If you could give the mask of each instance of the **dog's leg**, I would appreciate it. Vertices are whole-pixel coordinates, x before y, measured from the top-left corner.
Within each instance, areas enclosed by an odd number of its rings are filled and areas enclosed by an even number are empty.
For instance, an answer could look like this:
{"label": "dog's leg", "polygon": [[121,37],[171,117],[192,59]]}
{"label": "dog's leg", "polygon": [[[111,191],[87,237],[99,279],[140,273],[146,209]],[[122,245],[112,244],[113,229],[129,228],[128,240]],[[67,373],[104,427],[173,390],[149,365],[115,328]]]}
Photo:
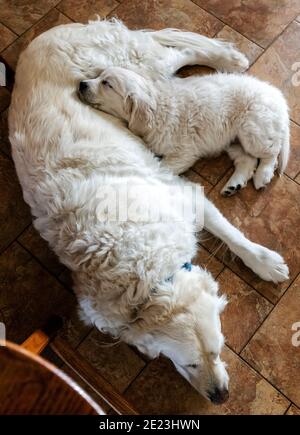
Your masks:
{"label": "dog's leg", "polygon": [[221,194],[225,196],[231,196],[242,188],[246,186],[248,181],[252,178],[257,166],[258,160],[246,153],[240,145],[235,144],[230,146],[227,150],[229,157],[234,161],[235,171],[222,189]]}
{"label": "dog's leg", "polygon": [[260,159],[260,163],[259,164],[256,172],[253,178],[254,185],[257,190],[264,187],[268,184],[269,184],[274,175],[274,172],[276,168],[277,164],[277,156],[271,156],[273,157]]}
{"label": "dog's leg", "polygon": [[248,59],[240,52],[235,48],[233,44],[223,41],[206,37],[192,32],[184,32],[172,29],[166,29],[150,33],[154,39],[162,45],[177,49],[163,60],[167,62],[171,73],[175,73],[180,68],[187,65],[206,65],[219,71],[234,72],[244,72],[249,66]]}
{"label": "dog's leg", "polygon": [[208,199],[205,198],[204,207],[204,227],[211,233],[226,243],[233,253],[240,257],[245,264],[259,276],[266,281],[281,282],[289,278],[289,270],[282,257],[277,253],[253,242],[246,238],[243,233],[233,226]]}

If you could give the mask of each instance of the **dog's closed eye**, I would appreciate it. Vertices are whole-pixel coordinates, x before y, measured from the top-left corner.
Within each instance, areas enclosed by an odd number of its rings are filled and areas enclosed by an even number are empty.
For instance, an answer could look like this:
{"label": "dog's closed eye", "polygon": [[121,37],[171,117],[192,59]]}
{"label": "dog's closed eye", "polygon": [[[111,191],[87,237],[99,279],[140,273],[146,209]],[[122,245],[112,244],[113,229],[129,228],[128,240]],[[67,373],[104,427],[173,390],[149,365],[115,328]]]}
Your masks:
{"label": "dog's closed eye", "polygon": [[198,366],[198,364],[189,364],[185,367],[193,368],[197,368]]}

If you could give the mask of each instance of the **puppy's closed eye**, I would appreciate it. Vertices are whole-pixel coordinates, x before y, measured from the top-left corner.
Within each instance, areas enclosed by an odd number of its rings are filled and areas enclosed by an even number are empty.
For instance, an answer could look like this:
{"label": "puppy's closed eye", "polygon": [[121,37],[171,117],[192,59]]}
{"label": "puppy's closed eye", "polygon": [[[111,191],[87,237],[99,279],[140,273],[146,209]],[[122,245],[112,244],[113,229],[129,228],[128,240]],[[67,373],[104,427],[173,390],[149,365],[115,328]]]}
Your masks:
{"label": "puppy's closed eye", "polygon": [[112,89],[113,88],[110,83],[106,80],[103,80],[102,83],[103,86],[108,87]]}

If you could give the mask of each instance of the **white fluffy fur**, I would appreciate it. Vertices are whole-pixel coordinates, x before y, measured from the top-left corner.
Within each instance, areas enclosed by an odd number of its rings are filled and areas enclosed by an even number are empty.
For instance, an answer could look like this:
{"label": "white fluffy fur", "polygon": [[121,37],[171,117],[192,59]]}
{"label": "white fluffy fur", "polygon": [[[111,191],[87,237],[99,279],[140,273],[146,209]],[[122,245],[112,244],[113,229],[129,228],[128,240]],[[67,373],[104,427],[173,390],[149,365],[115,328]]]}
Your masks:
{"label": "white fluffy fur", "polygon": [[[62,262],[72,270],[77,294],[83,317],[101,330],[117,336],[153,357],[161,353],[171,358],[178,369],[203,395],[219,403],[227,396],[228,376],[220,355],[223,343],[219,315],[225,305],[225,300],[218,295],[218,285],[209,273],[195,265],[191,272],[180,268],[182,264],[192,259],[197,250],[196,225],[189,215],[184,222],[173,222],[172,208],[165,205],[164,214],[171,219],[156,223],[100,221],[96,213],[102,186],[132,185],[139,183],[148,186],[185,185],[185,181],[164,168],[138,138],[128,131],[121,121],[97,111],[81,102],[77,96],[78,82],[84,79],[97,77],[104,68],[117,64],[153,78],[170,75],[185,64],[206,63],[218,69],[243,70],[247,65],[246,59],[230,45],[193,34],[170,30],[156,32],[142,31],[130,31],[119,22],[97,21],[87,25],[73,24],[54,28],[35,39],[20,57],[9,115],[9,125],[13,156],[26,201],[31,207],[35,227],[56,253]],[[206,199],[204,214],[206,228],[225,242],[251,268],[263,278],[277,282],[288,278],[288,269],[280,255],[248,240],[224,218],[210,202]],[[165,279],[173,274],[173,283]]]}
{"label": "white fluffy fur", "polygon": [[[282,94],[278,89],[251,76],[236,74],[226,74],[222,73],[206,76],[183,79],[150,80],[133,71],[118,67],[107,68],[97,79],[83,81],[85,87],[81,94],[86,101],[107,112],[127,121],[131,131],[140,136],[154,153],[163,156],[163,163],[175,173],[180,174],[189,168],[200,158],[216,155],[227,150],[230,156],[235,161],[236,170],[221,192],[229,197],[246,185],[249,179],[253,177],[255,188],[260,189],[271,181],[279,158],[279,172],[283,173],[288,161],[289,149],[289,120],[287,104]],[[237,137],[242,146],[230,146]],[[261,159],[257,170],[257,159]]]}

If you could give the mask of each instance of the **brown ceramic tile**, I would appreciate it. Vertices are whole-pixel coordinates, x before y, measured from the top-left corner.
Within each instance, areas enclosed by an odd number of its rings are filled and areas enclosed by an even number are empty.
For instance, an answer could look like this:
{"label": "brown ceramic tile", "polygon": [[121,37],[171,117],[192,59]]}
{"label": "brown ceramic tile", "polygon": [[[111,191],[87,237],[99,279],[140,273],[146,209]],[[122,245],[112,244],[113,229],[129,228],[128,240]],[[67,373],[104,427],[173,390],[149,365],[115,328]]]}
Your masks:
{"label": "brown ceramic tile", "polygon": [[221,22],[213,16],[198,7],[191,0],[146,0],[142,1],[136,0],[124,0],[111,15],[116,16],[121,19],[131,28],[146,28],[159,29],[167,27],[174,27],[182,29],[201,33],[208,36],[213,36],[224,26]]}
{"label": "brown ceramic tile", "polygon": [[117,389],[122,392],[126,389],[129,384],[138,374],[143,368],[145,364],[130,347],[123,343],[112,345],[113,340],[108,336],[101,334],[98,330],[94,329],[89,335],[81,344],[78,349],[78,350],[100,373],[107,380]]}
{"label": "brown ceramic tile", "polygon": [[[17,37],[15,34],[2,24],[0,22],[0,52],[10,45],[16,38]],[[1,11],[0,13],[1,15]]]}
{"label": "brown ceramic tile", "polygon": [[242,353],[243,357],[266,378],[298,406],[300,406],[300,337],[294,337],[294,344],[293,341],[293,335],[297,333],[292,330],[293,325],[300,322],[300,276],[282,298],[271,314],[251,340]]}
{"label": "brown ceramic tile", "polygon": [[291,133],[290,140],[291,148],[289,162],[285,172],[289,177],[294,178],[296,177],[300,170],[300,127],[292,121],[290,124]]}
{"label": "brown ceramic tile", "polygon": [[0,113],[0,148],[6,155],[10,157],[11,155],[11,148],[10,143],[8,137],[8,109]]}
{"label": "brown ceramic tile", "polygon": [[[300,237],[300,205],[299,201],[300,191],[300,186],[285,176],[280,178],[275,176],[271,184],[263,191],[256,191],[250,183],[236,195],[230,198],[225,198],[220,195],[220,190],[231,174],[231,170],[213,190],[209,195],[215,204],[232,223],[239,228],[253,241],[279,252],[285,259],[289,267],[291,281],[300,272],[300,252],[298,248]],[[226,246],[220,246],[220,242],[210,237],[202,243],[211,252],[217,251],[216,256],[224,262],[231,269],[273,303],[276,303],[288,285],[290,280],[277,285],[263,281],[245,266],[237,257],[233,257]]]}
{"label": "brown ceramic tile", "polygon": [[300,15],[299,15],[294,19],[298,22],[300,22]]}
{"label": "brown ceramic tile", "polygon": [[230,159],[227,154],[223,154],[217,157],[206,159],[201,159],[197,162],[195,164],[192,169],[212,184],[216,185],[218,182],[224,175],[232,165],[232,161]]}
{"label": "brown ceramic tile", "polygon": [[0,153],[0,187],[1,185],[0,194],[0,252],[12,242],[30,222],[31,220],[30,212],[28,206],[24,203],[20,186],[18,182],[14,167],[12,161]]}
{"label": "brown ceramic tile", "polygon": [[61,13],[55,9],[53,9],[39,22],[15,41],[12,45],[2,52],[2,56],[9,66],[14,70],[15,70],[18,58],[20,54],[27,46],[32,40],[40,34],[53,27],[58,25],[70,23],[72,21]]}
{"label": "brown ceramic tile", "polygon": [[296,182],[300,184],[300,172],[297,177],[295,179]]}
{"label": "brown ceramic tile", "polygon": [[197,255],[193,260],[193,264],[196,264],[209,271],[215,278],[221,273],[224,268],[224,265],[219,261],[210,253],[204,248],[200,247],[198,251]]}
{"label": "brown ceramic tile", "polygon": [[239,50],[246,55],[249,61],[250,65],[263,53],[263,49],[233,29],[226,25],[215,37],[234,43]]}
{"label": "brown ceramic tile", "polygon": [[33,225],[30,225],[29,228],[24,231],[18,240],[22,245],[25,248],[30,251],[32,255],[36,257],[49,271],[58,276],[65,268],[59,261],[57,257],[54,253],[49,247],[47,242],[41,238],[37,231],[34,229]]}
{"label": "brown ceramic tile", "polygon": [[[69,343],[72,348],[76,348],[86,337],[92,329],[90,326],[86,326],[78,317],[78,306],[74,298],[74,306],[68,311],[67,316],[63,316],[63,326],[57,334],[62,338]],[[44,349],[42,356],[53,364],[58,367],[63,367],[64,363],[56,353],[49,346]]]}
{"label": "brown ceramic tile", "polygon": [[182,175],[185,177],[189,180],[195,183],[199,184],[204,187],[205,194],[208,194],[211,189],[212,189],[213,185],[206,180],[194,171],[191,169],[187,171]]}
{"label": "brown ceramic tile", "polygon": [[281,89],[289,102],[291,119],[300,124],[300,65],[299,61],[300,57],[300,47],[299,43],[300,35],[300,23],[293,22],[266,51],[250,69],[250,73],[262,79],[270,82]]}
{"label": "brown ceramic tile", "polygon": [[19,35],[24,32],[30,27],[43,17],[49,10],[57,4],[57,0],[17,0],[13,1],[9,0],[1,0],[0,17],[1,22],[12,30]]}
{"label": "brown ceramic tile", "polygon": [[73,20],[79,22],[87,23],[89,19],[93,19],[97,14],[101,17],[105,17],[114,9],[119,5],[118,1],[114,0],[63,0],[57,7],[58,9]]}
{"label": "brown ceramic tile", "polygon": [[0,284],[1,288],[0,297],[0,314],[1,320],[6,326],[7,338],[12,341],[19,343],[25,339],[37,328],[41,327],[50,315],[57,314],[67,317],[76,304],[75,297],[68,292],[56,279],[46,271],[17,243],[13,243],[0,257]]}
{"label": "brown ceramic tile", "polygon": [[88,335],[92,328],[84,324],[80,319],[78,313],[78,306],[77,302],[74,296],[74,304],[72,309],[68,310],[67,316],[64,316],[63,321],[63,328],[59,331],[59,335],[65,340],[74,348],[76,348]]}
{"label": "brown ceramic tile", "polygon": [[126,397],[142,414],[192,414],[197,415],[212,414],[284,414],[289,404],[289,402],[277,391],[250,368],[232,352],[226,348],[224,352],[224,358],[228,365],[230,377],[230,396],[228,401],[220,406],[213,405],[204,399],[178,374],[170,361],[161,358],[150,363],[143,371],[126,392]]}
{"label": "brown ceramic tile", "polygon": [[300,11],[300,6],[298,0],[261,0],[251,1],[235,0],[234,2],[221,0],[195,0],[195,2],[206,10],[212,13],[236,30],[263,47],[268,46],[284,29],[295,17]]}
{"label": "brown ceramic tile", "polygon": [[228,304],[222,315],[222,329],[226,339],[226,343],[238,354],[248,341],[255,331],[262,323],[272,308],[274,306],[255,291],[232,272],[226,268],[218,277],[221,293],[226,295],[228,300]]}
{"label": "brown ceramic tile", "polygon": [[10,102],[10,92],[4,87],[0,87],[0,112],[3,111],[9,106]]}
{"label": "brown ceramic tile", "polygon": [[64,373],[68,376],[82,388],[102,409],[107,413],[109,412],[111,408],[110,407],[98,394],[81,379],[79,375],[76,374],[72,369],[65,365],[64,364],[61,368]]}
{"label": "brown ceramic tile", "polygon": [[293,405],[291,405],[291,406],[288,410],[286,414],[287,415],[296,415],[300,416],[300,409]]}

